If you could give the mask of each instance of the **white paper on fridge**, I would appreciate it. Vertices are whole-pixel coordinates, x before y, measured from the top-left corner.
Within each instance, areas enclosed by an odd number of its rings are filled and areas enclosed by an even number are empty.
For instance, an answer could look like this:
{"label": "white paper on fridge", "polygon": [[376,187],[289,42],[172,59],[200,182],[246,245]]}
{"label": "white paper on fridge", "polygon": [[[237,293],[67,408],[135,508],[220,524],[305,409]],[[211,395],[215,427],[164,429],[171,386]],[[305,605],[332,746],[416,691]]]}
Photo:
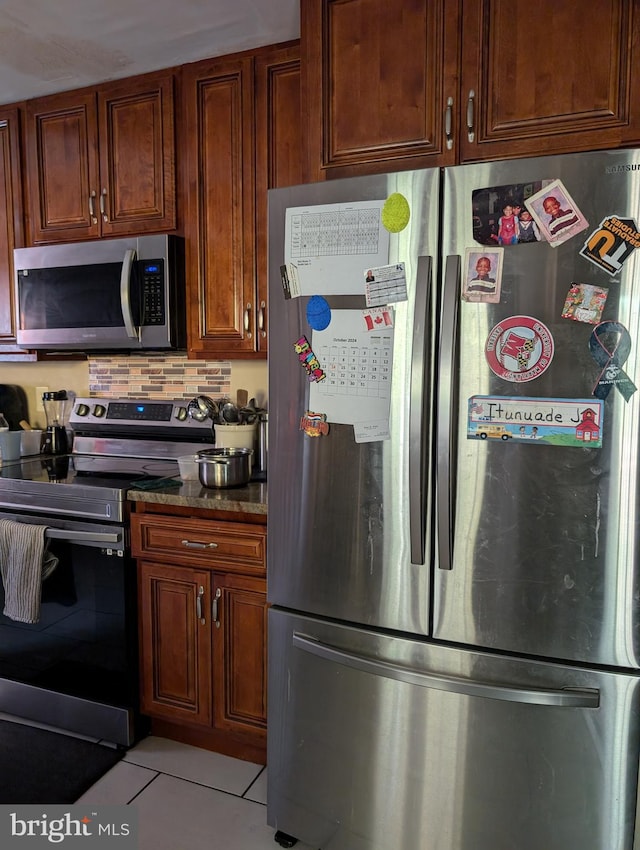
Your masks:
{"label": "white paper on fridge", "polygon": [[301,295],[341,295],[364,294],[363,268],[383,266],[389,263],[389,232],[381,223],[381,212],[385,200],[375,200],[349,203],[290,208],[286,209],[285,232],[285,265],[295,267]]}
{"label": "white paper on fridge", "polygon": [[389,432],[394,332],[393,326],[386,326],[376,331],[368,331],[362,310],[333,310],[331,323],[325,330],[312,332],[312,347],[326,376],[324,380],[310,384],[309,409],[326,414],[328,422],[355,425],[356,441],[363,442],[368,440],[388,438]]}

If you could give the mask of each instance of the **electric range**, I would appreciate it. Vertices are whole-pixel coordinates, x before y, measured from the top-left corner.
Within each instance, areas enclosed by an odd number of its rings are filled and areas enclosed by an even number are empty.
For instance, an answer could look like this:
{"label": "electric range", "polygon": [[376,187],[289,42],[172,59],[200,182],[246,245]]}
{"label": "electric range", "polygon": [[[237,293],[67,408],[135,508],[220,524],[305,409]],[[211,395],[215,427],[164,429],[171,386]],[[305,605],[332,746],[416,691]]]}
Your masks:
{"label": "electric range", "polygon": [[127,747],[147,732],[148,724],[139,707],[136,565],[130,553],[126,493],[133,486],[159,486],[159,482],[180,477],[176,458],[213,445],[212,423],[192,420],[183,401],[77,398],[69,422],[75,434],[71,453],[59,456],[38,455],[0,466],[0,518],[17,523],[44,526],[48,552],[58,564],[42,582],[39,618],[34,622],[15,622],[5,604],[5,588],[0,581],[0,705],[0,711]]}
{"label": "electric range", "polygon": [[184,400],[112,399],[94,398],[76,398],[69,423],[74,433],[72,452],[64,455],[39,455],[0,465],[0,508],[16,509],[116,522],[121,522],[125,515],[126,494],[134,482],[144,487],[164,479],[179,479],[177,457],[213,446],[214,440],[212,423],[207,420],[200,422],[189,417]]}

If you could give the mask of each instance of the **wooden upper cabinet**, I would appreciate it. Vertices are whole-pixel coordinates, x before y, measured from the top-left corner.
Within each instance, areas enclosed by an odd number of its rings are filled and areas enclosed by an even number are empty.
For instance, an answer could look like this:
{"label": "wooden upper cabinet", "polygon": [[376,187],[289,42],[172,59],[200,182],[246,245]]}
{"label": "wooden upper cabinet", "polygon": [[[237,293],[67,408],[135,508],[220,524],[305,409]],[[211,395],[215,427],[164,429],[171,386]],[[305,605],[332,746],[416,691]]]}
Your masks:
{"label": "wooden upper cabinet", "polygon": [[305,178],[310,181],[348,174],[371,173],[454,163],[455,158],[459,7],[456,0],[301,0],[302,95],[303,109],[306,113],[306,149]]}
{"label": "wooden upper cabinet", "polygon": [[98,90],[98,121],[100,133],[100,196],[99,205],[103,235],[126,235],[132,233],[169,231],[176,228],[175,147],[174,110],[174,79],[173,72],[132,81],[106,86]]}
{"label": "wooden upper cabinet", "polygon": [[0,357],[13,359],[34,358],[27,352],[18,348],[16,341],[16,307],[14,299],[14,281],[13,248],[23,246],[23,210],[20,161],[19,120],[18,109],[13,107],[0,107]]}
{"label": "wooden upper cabinet", "polygon": [[462,161],[617,147],[640,139],[638,53],[639,4],[634,0],[584,0],[579,5],[552,0],[465,0],[462,27],[462,85],[464,124],[461,128],[460,149]]}
{"label": "wooden upper cabinet", "polygon": [[97,215],[98,202],[97,115],[95,93],[64,94],[41,98],[28,102],[26,110],[27,121],[26,128],[27,183],[29,192],[29,235],[31,244],[46,241],[64,241],[100,236],[100,225]]}
{"label": "wooden upper cabinet", "polygon": [[186,117],[184,141],[187,158],[187,215],[185,229],[187,258],[188,314],[188,352],[191,357],[242,357],[255,352],[255,335],[254,164],[253,121],[254,84],[252,58],[241,55],[237,58],[226,58],[185,67],[183,77],[183,93]]}
{"label": "wooden upper cabinet", "polygon": [[259,51],[255,57],[256,155],[256,246],[257,284],[257,350],[264,353],[267,349],[268,215],[268,190],[303,183],[302,152],[300,69],[300,48],[299,41],[272,49]]}
{"label": "wooden upper cabinet", "polygon": [[173,72],[161,72],[103,85],[95,88],[44,97],[28,102],[26,108],[26,145],[30,243],[73,241],[103,236],[124,235],[171,230],[176,228],[174,111]]}
{"label": "wooden upper cabinet", "polygon": [[298,41],[184,66],[182,83],[185,118],[183,130],[187,161],[185,172],[189,336],[188,355],[197,358],[265,358],[267,349],[267,189],[302,182],[300,112],[300,62]]}

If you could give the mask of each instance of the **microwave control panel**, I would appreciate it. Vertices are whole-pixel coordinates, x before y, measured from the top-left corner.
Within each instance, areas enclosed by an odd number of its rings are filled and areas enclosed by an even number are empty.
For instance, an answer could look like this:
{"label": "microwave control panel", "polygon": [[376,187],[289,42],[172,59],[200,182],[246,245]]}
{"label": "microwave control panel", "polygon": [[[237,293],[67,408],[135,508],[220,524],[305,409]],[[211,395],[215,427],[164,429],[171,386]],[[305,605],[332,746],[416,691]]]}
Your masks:
{"label": "microwave control panel", "polygon": [[140,262],[140,269],[142,277],[142,324],[145,326],[165,324],[164,270],[164,259],[146,260]]}

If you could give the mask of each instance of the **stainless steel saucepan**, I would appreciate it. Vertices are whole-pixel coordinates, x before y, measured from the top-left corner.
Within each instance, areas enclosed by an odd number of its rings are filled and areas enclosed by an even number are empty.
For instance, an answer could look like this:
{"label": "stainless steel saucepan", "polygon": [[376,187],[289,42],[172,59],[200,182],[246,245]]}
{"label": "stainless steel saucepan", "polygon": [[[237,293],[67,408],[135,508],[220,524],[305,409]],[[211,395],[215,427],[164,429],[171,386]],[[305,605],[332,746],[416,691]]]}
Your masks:
{"label": "stainless steel saucepan", "polygon": [[199,481],[205,487],[215,489],[237,487],[245,485],[250,481],[251,467],[250,461],[253,450],[244,448],[215,448],[202,450],[197,453],[197,460],[199,468]]}

